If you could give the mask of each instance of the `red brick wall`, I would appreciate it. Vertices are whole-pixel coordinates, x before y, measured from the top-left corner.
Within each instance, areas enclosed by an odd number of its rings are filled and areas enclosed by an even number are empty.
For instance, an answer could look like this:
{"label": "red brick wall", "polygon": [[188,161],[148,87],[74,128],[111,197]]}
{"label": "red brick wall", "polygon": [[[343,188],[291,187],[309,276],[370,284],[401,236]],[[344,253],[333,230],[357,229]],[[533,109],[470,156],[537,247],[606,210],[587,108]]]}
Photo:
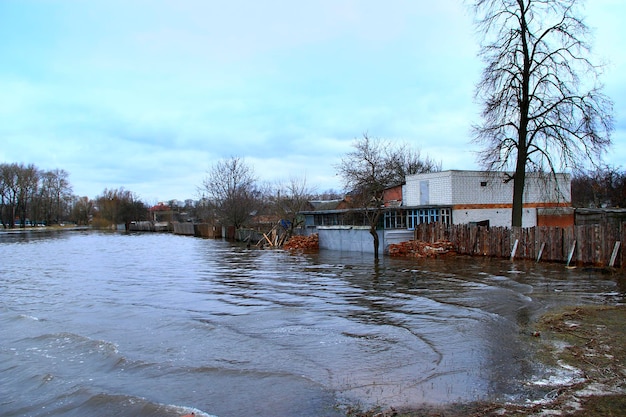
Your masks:
{"label": "red brick wall", "polygon": [[574,225],[574,213],[565,213],[561,214],[553,214],[547,215],[545,214],[537,216],[537,226],[558,227],[568,227]]}

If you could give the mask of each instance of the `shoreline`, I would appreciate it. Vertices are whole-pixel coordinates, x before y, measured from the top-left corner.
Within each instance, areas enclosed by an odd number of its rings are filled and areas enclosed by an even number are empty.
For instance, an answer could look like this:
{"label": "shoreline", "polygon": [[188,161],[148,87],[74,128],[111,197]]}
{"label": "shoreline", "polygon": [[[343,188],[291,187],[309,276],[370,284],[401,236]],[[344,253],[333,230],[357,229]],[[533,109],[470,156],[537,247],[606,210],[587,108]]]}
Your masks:
{"label": "shoreline", "polygon": [[538,344],[537,363],[550,368],[569,372],[577,376],[571,380],[545,385],[549,391],[543,399],[524,403],[513,403],[502,401],[473,402],[411,408],[361,410],[347,409],[346,417],[492,417],[505,415],[518,417],[547,416],[599,417],[622,416],[626,407],[626,325],[626,304],[612,305],[592,305],[563,307],[547,312],[529,327]]}
{"label": "shoreline", "polygon": [[89,230],[93,229],[89,226],[58,226],[46,227],[48,226],[40,227],[34,226],[30,226],[25,228],[11,228],[13,229],[1,228],[0,230],[0,234],[20,234],[29,233],[52,232]]}

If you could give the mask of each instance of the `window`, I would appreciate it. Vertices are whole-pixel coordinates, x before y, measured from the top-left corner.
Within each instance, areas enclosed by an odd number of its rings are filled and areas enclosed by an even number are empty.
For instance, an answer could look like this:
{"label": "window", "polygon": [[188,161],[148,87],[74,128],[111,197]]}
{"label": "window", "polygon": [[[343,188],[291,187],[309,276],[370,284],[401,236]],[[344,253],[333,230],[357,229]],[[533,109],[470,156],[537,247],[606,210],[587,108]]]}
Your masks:
{"label": "window", "polygon": [[441,222],[445,224],[451,224],[451,208],[431,208],[429,209],[417,209],[407,210],[405,222],[408,229],[415,229],[419,224],[426,223]]}
{"label": "window", "polygon": [[428,223],[435,222],[437,222],[439,219],[439,209],[429,209],[428,212]]}
{"label": "window", "polygon": [[424,209],[420,209],[418,210],[419,214],[419,223],[429,223],[428,218],[428,210]]}
{"label": "window", "polygon": [[406,227],[405,220],[405,216],[403,211],[399,210],[392,211],[385,211],[385,223],[384,225],[385,229],[402,229]]}
{"label": "window", "polygon": [[447,208],[443,208],[440,213],[441,217],[441,222],[446,225],[451,224],[451,209]]}
{"label": "window", "polygon": [[419,225],[419,217],[418,210],[407,210],[406,215],[407,228],[410,229],[415,229],[416,226]]}

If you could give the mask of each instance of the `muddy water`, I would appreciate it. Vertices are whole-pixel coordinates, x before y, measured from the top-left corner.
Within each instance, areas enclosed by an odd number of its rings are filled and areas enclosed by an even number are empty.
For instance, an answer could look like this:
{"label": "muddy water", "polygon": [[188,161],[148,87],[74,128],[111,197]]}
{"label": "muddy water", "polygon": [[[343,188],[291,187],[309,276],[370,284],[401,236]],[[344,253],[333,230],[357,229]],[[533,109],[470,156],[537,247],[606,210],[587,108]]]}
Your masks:
{"label": "muddy water", "polygon": [[236,416],[339,416],[347,404],[400,406],[491,399],[524,400],[543,393],[528,381],[545,378],[547,370],[538,368],[532,361],[533,343],[526,326],[540,314],[558,305],[623,302],[624,292],[610,276],[562,266],[467,258],[419,261],[385,259],[376,267],[369,255],[328,252],[296,256],[282,251],[251,250],[225,242],[162,234],[113,234],[90,232],[0,234],[0,416],[178,416],[194,410],[199,415]]}

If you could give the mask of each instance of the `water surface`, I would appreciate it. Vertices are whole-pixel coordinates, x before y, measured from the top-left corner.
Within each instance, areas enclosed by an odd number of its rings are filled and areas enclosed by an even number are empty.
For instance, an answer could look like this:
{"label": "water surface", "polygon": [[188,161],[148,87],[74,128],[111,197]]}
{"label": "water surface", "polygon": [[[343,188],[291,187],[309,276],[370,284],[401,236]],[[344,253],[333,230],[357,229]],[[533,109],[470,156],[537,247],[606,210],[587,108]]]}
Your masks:
{"label": "water surface", "polygon": [[623,301],[623,293],[611,277],[565,266],[465,258],[416,261],[385,259],[376,267],[370,255],[330,252],[294,255],[281,251],[250,250],[227,242],[163,234],[127,234],[87,232],[0,234],[0,416],[178,416],[194,410],[198,415],[237,416],[340,416],[346,404],[407,406],[491,399],[523,400],[543,394],[531,382],[552,371],[537,367],[532,360],[533,342],[527,327],[538,315],[558,305],[612,303]]}

